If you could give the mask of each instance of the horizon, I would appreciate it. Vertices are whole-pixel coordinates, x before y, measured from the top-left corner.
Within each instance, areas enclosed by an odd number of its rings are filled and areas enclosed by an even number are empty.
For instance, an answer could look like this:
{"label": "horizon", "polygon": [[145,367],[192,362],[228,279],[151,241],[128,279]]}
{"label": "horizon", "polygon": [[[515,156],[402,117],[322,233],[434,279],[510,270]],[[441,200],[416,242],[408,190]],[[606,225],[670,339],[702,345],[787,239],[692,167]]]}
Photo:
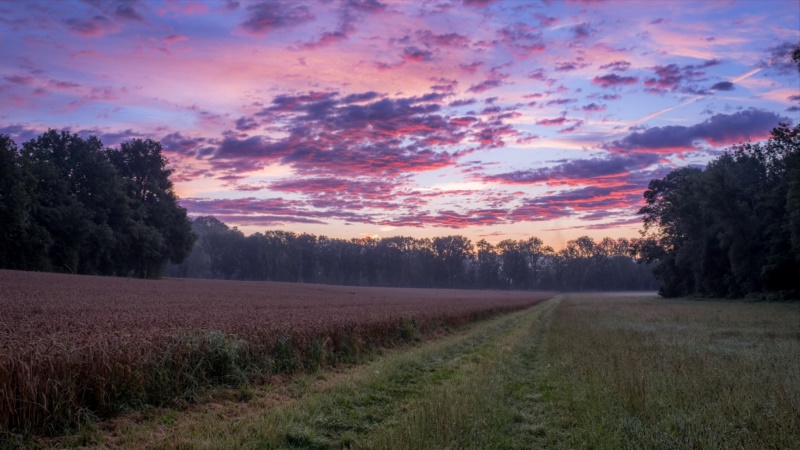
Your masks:
{"label": "horizon", "polygon": [[[453,236],[467,236],[462,235],[456,231],[427,235],[421,238],[400,234],[396,234],[386,233],[384,236],[363,234],[358,236],[329,236],[322,233],[299,232],[275,228],[260,229],[249,233],[242,231],[239,227],[220,221],[231,230],[237,230],[243,233],[245,237],[258,233],[265,233],[271,231],[278,231],[293,232],[297,234],[307,233],[317,238],[342,239],[347,241],[373,239],[379,241],[382,239],[389,239],[401,237],[406,238],[421,239],[428,238],[432,239]],[[553,252],[559,252],[564,249],[568,243],[582,237],[588,236],[588,233],[559,243],[555,243],[561,245],[555,245],[543,241],[543,245],[550,248]],[[589,236],[596,244],[600,244],[604,238],[610,238],[614,240],[625,239],[630,241],[638,237],[626,237],[612,238],[609,236]],[[483,240],[496,247],[501,241],[481,238],[475,239],[467,237],[473,246]],[[541,238],[535,235],[523,235],[521,232],[519,238],[507,238],[516,241],[524,241],[530,238]],[[193,222],[199,218],[209,216],[193,216],[189,215],[188,219]],[[472,254],[477,254],[478,250],[475,246],[471,251]]]}
{"label": "horizon", "polygon": [[212,215],[247,234],[272,229],[340,238],[409,236],[419,238],[462,234],[473,242],[538,237],[556,250],[578,236],[636,238],[642,222],[636,214],[648,182],[682,166],[703,165],[737,143],[764,140],[780,121],[795,125],[800,117],[800,79],[788,53],[800,40],[800,4],[792,1],[733,2],[515,1],[469,0],[422,3],[372,0],[215,2],[123,0],[1,3],[0,91],[7,100],[0,105],[0,134],[9,134],[20,145],[50,128],[99,137],[109,148],[136,137],[160,141],[174,171],[175,190],[191,216]]}

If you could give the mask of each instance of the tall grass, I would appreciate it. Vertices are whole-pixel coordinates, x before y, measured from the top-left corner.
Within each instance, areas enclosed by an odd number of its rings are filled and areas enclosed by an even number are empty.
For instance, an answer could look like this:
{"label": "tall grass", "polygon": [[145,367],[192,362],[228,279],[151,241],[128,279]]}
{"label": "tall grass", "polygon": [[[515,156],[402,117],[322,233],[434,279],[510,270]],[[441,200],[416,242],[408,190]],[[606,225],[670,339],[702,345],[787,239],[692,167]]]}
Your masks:
{"label": "tall grass", "polygon": [[554,313],[547,339],[550,389],[547,394],[552,405],[553,426],[566,429],[564,447],[621,449],[628,448],[800,448],[800,305],[790,304],[668,300],[644,297],[589,294],[569,296]]}

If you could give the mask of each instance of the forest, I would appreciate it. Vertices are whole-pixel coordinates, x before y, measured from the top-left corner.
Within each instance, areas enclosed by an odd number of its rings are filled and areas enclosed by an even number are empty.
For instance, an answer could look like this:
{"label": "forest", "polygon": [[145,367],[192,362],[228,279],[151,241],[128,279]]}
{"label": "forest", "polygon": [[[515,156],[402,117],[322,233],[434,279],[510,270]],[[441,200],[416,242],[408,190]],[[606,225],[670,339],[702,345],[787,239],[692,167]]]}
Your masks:
{"label": "forest", "polygon": [[198,240],[191,254],[183,263],[168,266],[166,275],[178,277],[281,281],[374,286],[538,290],[655,290],[658,286],[648,266],[637,264],[631,254],[632,244],[631,240],[606,238],[598,242],[586,236],[568,242],[563,250],[556,252],[536,237],[520,240],[504,240],[494,245],[482,239],[474,245],[468,238],[458,235],[419,239],[403,237],[339,239],[277,230],[271,230],[246,236],[236,228],[232,228],[212,216],[200,216],[191,223]]}

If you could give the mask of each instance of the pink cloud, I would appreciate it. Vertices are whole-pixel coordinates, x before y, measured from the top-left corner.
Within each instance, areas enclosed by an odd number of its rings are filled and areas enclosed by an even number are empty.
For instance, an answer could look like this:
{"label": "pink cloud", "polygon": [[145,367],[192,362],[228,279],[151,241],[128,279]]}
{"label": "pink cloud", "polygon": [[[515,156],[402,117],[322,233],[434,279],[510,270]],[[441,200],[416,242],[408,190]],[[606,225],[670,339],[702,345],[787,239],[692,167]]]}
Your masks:
{"label": "pink cloud", "polygon": [[541,119],[537,121],[536,122],[537,125],[548,126],[560,126],[565,124],[568,120],[567,118],[562,116],[562,117],[555,118],[551,119]]}

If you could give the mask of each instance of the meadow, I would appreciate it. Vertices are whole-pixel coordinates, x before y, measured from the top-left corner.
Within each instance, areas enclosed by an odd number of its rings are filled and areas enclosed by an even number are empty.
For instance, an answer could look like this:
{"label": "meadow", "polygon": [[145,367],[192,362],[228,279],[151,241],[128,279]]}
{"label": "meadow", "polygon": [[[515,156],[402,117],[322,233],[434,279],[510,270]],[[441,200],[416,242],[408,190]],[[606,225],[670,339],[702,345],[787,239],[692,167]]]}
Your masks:
{"label": "meadow", "polygon": [[573,448],[800,448],[800,303],[786,303],[670,299],[621,293],[617,294],[574,294],[565,298],[553,315],[547,335],[545,358],[547,362],[545,395],[550,405],[549,428],[563,432],[563,446]]}

